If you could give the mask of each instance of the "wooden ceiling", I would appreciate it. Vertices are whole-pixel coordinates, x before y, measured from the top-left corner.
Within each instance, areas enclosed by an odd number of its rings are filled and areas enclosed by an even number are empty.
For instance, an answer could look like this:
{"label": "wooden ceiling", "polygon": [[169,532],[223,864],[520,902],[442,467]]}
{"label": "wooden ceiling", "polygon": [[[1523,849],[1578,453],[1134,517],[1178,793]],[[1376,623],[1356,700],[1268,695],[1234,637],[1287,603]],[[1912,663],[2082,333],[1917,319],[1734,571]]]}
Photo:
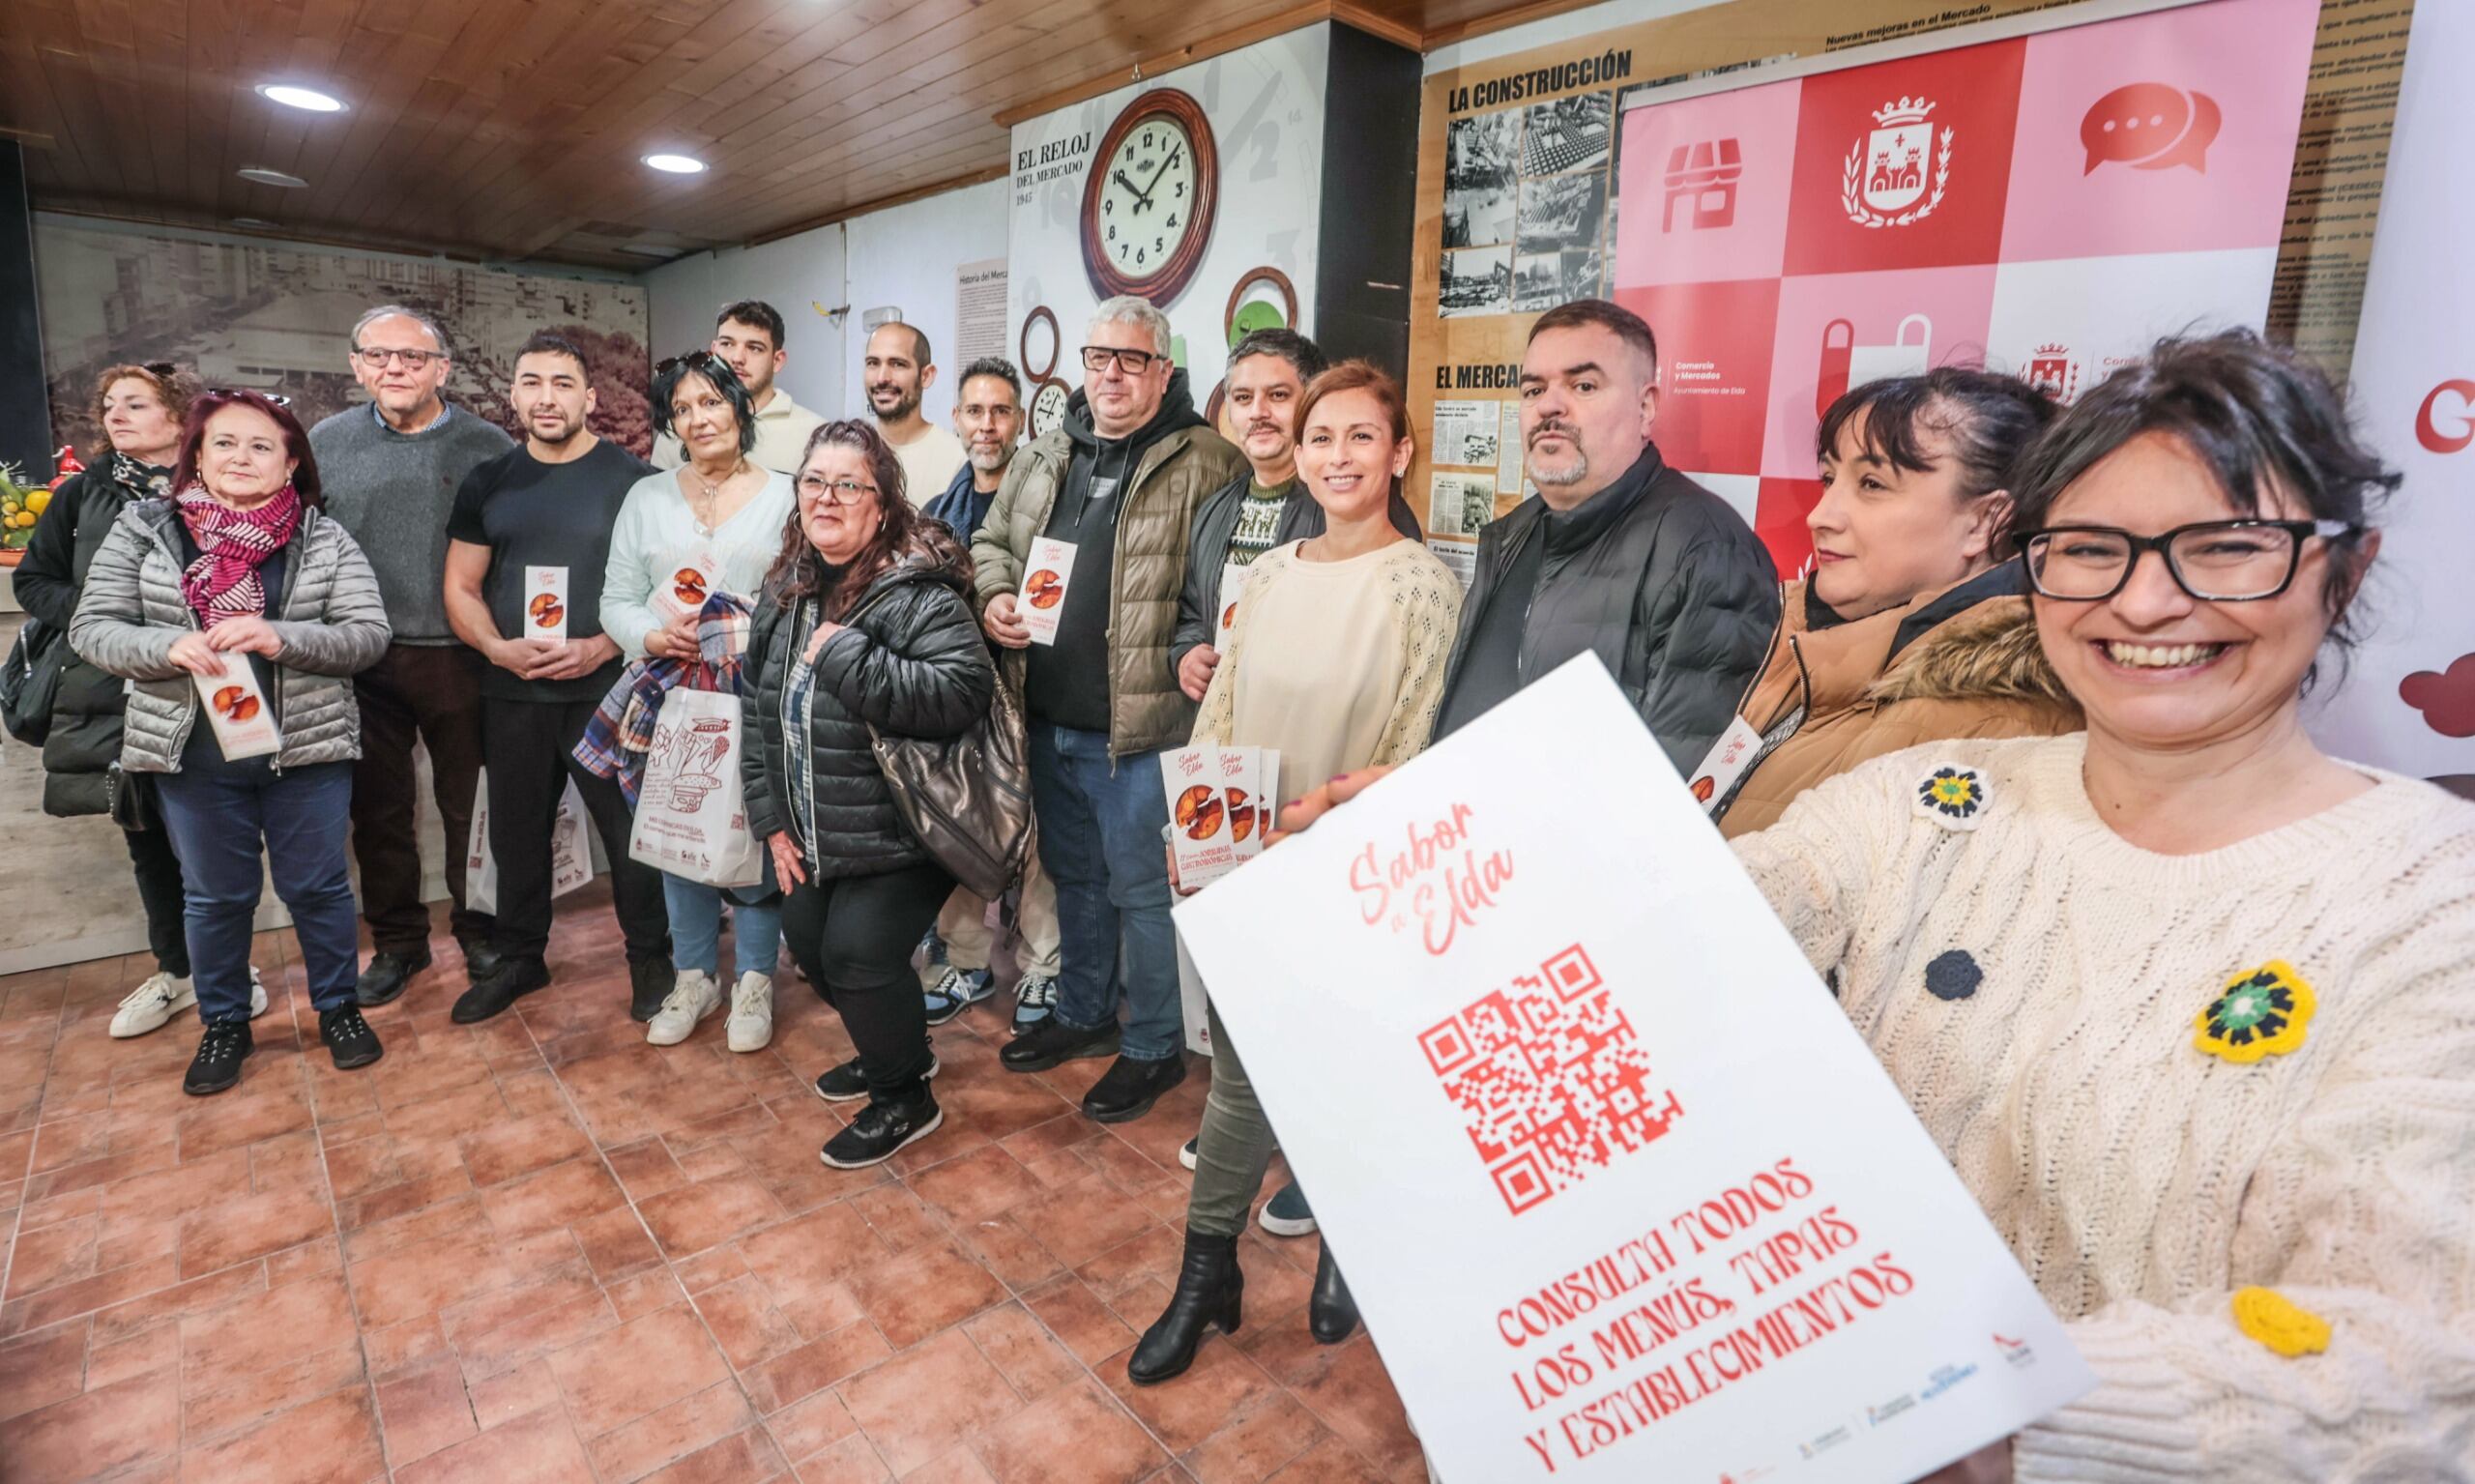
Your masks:
{"label": "wooden ceiling", "polygon": [[[226,231],[255,218],[272,235],[474,257],[642,269],[668,253],[768,239],[876,206],[1004,173],[1008,119],[1179,64],[1330,15],[1426,47],[1583,3],[1579,0],[0,0],[0,136],[20,140],[37,207]],[[254,88],[288,80],[344,98],[348,111],[317,116],[269,103]],[[702,177],[660,176],[639,160],[664,149],[695,155],[712,166]],[[306,189],[248,183],[234,173],[251,166],[303,177]]]}

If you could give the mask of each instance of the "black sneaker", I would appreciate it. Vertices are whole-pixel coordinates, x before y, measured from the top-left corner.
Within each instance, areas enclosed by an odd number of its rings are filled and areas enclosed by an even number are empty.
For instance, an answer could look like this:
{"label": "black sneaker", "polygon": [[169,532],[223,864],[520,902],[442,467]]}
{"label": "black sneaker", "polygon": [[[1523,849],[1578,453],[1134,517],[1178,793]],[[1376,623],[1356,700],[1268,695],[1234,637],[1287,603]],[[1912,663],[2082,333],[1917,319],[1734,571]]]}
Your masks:
{"label": "black sneaker", "polygon": [[459,939],[469,979],[477,980],[496,975],[506,957],[492,945],[481,939]]}
{"label": "black sneaker", "polygon": [[1117,1055],[1120,1048],[1121,1031],[1115,1022],[1087,1031],[1066,1026],[1053,1017],[1039,1023],[1005,1046],[1000,1053],[1001,1062],[1008,1071],[1029,1072],[1050,1069],[1070,1060]]}
{"label": "black sneaker", "polygon": [[1082,1111],[1096,1122],[1111,1123],[1134,1120],[1150,1111],[1160,1095],[1183,1082],[1186,1073],[1182,1056],[1174,1055],[1157,1061],[1139,1061],[1121,1056],[1082,1099]]}
{"label": "black sneaker", "polygon": [[676,985],[676,972],[671,959],[666,954],[653,958],[629,961],[629,972],[631,986],[631,1019],[639,1023],[651,1022]]}
{"label": "black sneaker", "polygon": [[492,1018],[508,1009],[518,998],[547,985],[552,979],[543,960],[536,958],[506,959],[498,974],[476,983],[451,1005],[451,1020],[457,1024],[476,1024]]}
{"label": "black sneaker", "polygon": [[320,1035],[331,1053],[334,1064],[339,1070],[350,1070],[372,1063],[381,1059],[384,1048],[356,1003],[348,1003],[320,1012]]}
{"label": "black sneaker", "polygon": [[821,1149],[820,1159],[830,1167],[857,1170],[881,1163],[911,1143],[934,1131],[942,1124],[942,1111],[924,1087],[916,1100],[901,1103],[872,1102]]}
{"label": "black sneaker", "polygon": [[[814,1087],[820,1097],[830,1102],[852,1101],[867,1097],[870,1093],[859,1058],[855,1057],[822,1074],[815,1080]],[[939,1074],[940,1064],[932,1050],[929,1064],[922,1078],[933,1078]]]}
{"label": "black sneaker", "polygon": [[194,1096],[210,1095],[229,1090],[241,1080],[242,1062],[253,1049],[253,1037],[247,1019],[213,1022],[205,1028],[195,1056],[184,1079],[184,1091]]}
{"label": "black sneaker", "polygon": [[429,950],[424,946],[411,953],[400,953],[390,950],[377,951],[359,976],[356,991],[356,1002],[365,1007],[375,1007],[391,1003],[402,995],[412,977],[430,966],[432,960]]}

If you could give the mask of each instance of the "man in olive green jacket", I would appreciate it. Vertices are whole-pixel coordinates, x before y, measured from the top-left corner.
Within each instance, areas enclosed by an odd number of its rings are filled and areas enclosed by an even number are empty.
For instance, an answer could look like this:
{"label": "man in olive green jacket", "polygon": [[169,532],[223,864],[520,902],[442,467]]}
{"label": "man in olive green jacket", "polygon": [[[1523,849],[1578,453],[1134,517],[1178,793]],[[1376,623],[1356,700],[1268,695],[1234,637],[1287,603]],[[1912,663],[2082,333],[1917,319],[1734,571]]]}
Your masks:
{"label": "man in olive green jacket", "polygon": [[[1005,674],[1021,685],[1031,725],[1031,767],[1041,860],[1057,888],[1063,963],[1056,1010],[1001,1053],[1008,1069],[1032,1073],[1079,1057],[1119,1058],[1082,1101],[1087,1116],[1110,1123],[1139,1118],[1183,1078],[1180,1003],[1163,838],[1168,818],[1157,753],[1186,743],[1194,714],[1169,661],[1194,509],[1207,495],[1245,471],[1245,459],[1196,414],[1184,374],[1171,364],[1168,320],[1145,300],[1121,296],[1096,309],[1082,353],[1085,388],[1069,400],[1063,423],[1016,454],[972,548],[987,634],[1006,651]],[[1034,541],[1044,537],[1075,548],[1054,617],[1054,643],[1034,644],[1018,601]],[[1116,1004],[1121,984],[1127,1008],[1121,1033]]]}

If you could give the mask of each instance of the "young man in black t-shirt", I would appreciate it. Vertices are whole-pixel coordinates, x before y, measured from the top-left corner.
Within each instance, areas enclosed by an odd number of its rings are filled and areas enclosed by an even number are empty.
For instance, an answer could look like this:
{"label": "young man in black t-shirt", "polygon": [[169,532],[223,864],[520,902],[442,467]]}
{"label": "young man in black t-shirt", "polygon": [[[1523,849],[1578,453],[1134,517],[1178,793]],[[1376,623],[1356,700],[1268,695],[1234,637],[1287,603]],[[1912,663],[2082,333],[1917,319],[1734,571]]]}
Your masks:
{"label": "young man in black t-shirt", "polygon": [[626,946],[635,1020],[646,1020],[674,983],[660,874],[628,857],[631,813],[617,783],[585,771],[571,755],[593,713],[625,669],[619,650],[598,626],[598,598],[613,528],[624,499],[651,466],[586,429],[596,400],[579,349],[556,335],[537,333],[518,353],[510,397],[528,437],[523,445],[472,470],[458,490],[450,523],[445,596],[451,625],[490,665],[481,681],[482,760],[488,781],[488,838],[498,868],[496,946],[503,960],[497,973],[477,977],[451,1011],[457,1024],[487,1020],[549,979],[544,956],[551,921],[552,838],[565,782],[573,778],[610,861],[614,905]]}

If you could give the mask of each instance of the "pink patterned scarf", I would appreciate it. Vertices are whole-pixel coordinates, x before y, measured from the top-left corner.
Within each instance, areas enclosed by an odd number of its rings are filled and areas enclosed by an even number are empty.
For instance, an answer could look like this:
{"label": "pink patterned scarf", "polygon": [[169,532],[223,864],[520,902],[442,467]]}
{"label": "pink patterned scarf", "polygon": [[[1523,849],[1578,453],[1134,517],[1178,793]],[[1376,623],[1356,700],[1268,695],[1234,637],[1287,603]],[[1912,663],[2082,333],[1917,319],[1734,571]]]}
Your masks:
{"label": "pink patterned scarf", "polygon": [[258,572],[259,565],[287,542],[295,531],[302,507],[297,492],[289,483],[268,500],[247,510],[234,510],[219,503],[195,480],[175,498],[178,514],[202,553],[182,574],[183,595],[206,629],[231,618],[264,614],[268,598]]}

